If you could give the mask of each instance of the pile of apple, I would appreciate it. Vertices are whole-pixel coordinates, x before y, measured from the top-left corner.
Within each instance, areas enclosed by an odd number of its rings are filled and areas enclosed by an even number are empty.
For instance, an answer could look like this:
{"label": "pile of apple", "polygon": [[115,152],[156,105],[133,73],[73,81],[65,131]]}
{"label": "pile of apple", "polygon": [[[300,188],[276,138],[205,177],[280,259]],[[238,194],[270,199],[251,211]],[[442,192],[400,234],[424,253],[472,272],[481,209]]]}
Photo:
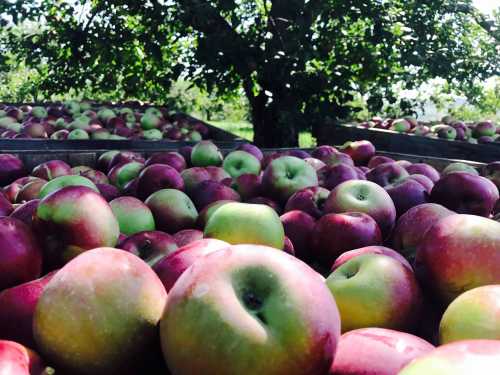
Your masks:
{"label": "pile of apple", "polygon": [[42,139],[65,140],[122,140],[126,139],[137,140],[178,140],[198,142],[209,137],[209,130],[205,124],[185,117],[169,114],[167,110],[151,107],[142,112],[128,107],[114,108],[94,105],[88,102],[81,102],[69,101],[59,105],[55,104],[44,107],[24,105],[17,107],[0,104],[0,139]]}
{"label": "pile of apple", "polygon": [[174,152],[159,152],[146,159],[136,152],[106,151],[94,166],[71,166],[59,159],[42,163],[28,173],[15,155],[0,154],[0,326],[0,374],[9,375],[52,373],[61,374],[155,374],[362,375],[425,375],[500,374],[500,223],[493,218],[499,209],[500,161],[477,170],[467,164],[453,163],[440,172],[429,165],[375,155],[375,147],[368,141],[351,142],[339,148],[321,146],[310,152],[295,150],[267,153],[247,143],[224,155],[213,142],[203,141]]}
{"label": "pile of apple", "polygon": [[469,122],[458,121],[449,116],[445,116],[440,123],[432,125],[428,123],[418,121],[414,118],[384,119],[380,117],[374,117],[370,120],[361,123],[357,126],[365,128],[372,128],[389,130],[400,133],[414,134],[420,136],[450,140],[463,141],[474,144],[481,143],[485,143],[498,142],[500,137],[500,128],[493,121],[489,120],[467,123]]}

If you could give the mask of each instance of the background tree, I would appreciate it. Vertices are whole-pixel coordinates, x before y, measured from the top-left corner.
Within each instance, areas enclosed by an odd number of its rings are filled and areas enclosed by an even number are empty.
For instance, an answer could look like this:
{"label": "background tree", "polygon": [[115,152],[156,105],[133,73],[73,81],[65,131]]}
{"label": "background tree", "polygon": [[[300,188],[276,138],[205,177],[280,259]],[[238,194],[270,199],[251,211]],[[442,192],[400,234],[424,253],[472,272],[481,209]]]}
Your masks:
{"label": "background tree", "polygon": [[21,34],[9,33],[6,46],[22,57],[28,66],[46,65],[50,67],[40,82],[40,90],[57,94],[72,89],[94,88],[103,92],[115,92],[127,97],[160,101],[166,98],[171,82],[181,76],[185,76],[209,92],[215,91],[221,95],[243,89],[248,99],[256,143],[265,146],[296,146],[298,129],[312,129],[313,133],[323,126],[328,126],[352,113],[353,91],[369,96],[368,103],[372,111],[381,108],[384,100],[396,101],[391,84],[401,81],[406,88],[413,88],[433,77],[445,78],[454,87],[474,98],[479,96],[476,83],[500,72],[498,19],[488,19],[471,6],[471,0],[283,0],[153,0],[31,1],[11,0],[0,4],[0,13],[9,14],[10,24],[19,25],[21,21],[35,23],[39,28]]}

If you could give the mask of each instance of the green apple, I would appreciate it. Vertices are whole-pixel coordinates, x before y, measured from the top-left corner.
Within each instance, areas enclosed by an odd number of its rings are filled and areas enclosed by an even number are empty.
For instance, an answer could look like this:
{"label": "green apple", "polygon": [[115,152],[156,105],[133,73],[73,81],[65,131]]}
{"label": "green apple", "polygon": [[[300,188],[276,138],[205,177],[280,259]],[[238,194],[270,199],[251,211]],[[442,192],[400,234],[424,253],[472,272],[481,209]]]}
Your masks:
{"label": "green apple", "polygon": [[113,212],[119,223],[120,232],[128,236],[145,231],[155,231],[155,223],[153,215],[150,208],[137,198],[126,196],[114,199],[109,203]]}
{"label": "green apple", "polygon": [[159,118],[153,114],[149,113],[147,113],[142,116],[140,121],[142,129],[147,130],[155,129],[159,127],[161,122]]}
{"label": "green apple", "polygon": [[67,139],[70,140],[86,140],[90,139],[89,135],[85,130],[79,129],[74,129],[76,130],[72,130],[68,135]]}
{"label": "green apple", "polygon": [[143,135],[144,139],[149,140],[162,140],[163,138],[163,133],[158,129],[151,129],[143,131]]}
{"label": "green apple", "polygon": [[234,151],[227,155],[223,163],[223,167],[226,172],[234,179],[238,178],[241,174],[253,174],[257,175],[260,173],[261,167],[259,160],[249,153],[244,151],[238,151]]}
{"label": "green apple", "polygon": [[191,152],[191,162],[194,167],[219,166],[222,164],[223,158],[222,154],[217,146],[213,142],[209,141],[201,141],[194,146]]}
{"label": "green apple", "polygon": [[34,106],[31,112],[31,113],[35,118],[42,119],[46,118],[48,116],[47,111],[44,107],[36,106],[35,108]]}
{"label": "green apple", "polygon": [[44,185],[41,189],[39,193],[39,199],[43,199],[48,195],[56,191],[68,186],[84,186],[89,188],[93,190],[99,194],[99,191],[95,184],[89,179],[82,176],[76,175],[68,175],[64,176],[61,176],[51,180]]}

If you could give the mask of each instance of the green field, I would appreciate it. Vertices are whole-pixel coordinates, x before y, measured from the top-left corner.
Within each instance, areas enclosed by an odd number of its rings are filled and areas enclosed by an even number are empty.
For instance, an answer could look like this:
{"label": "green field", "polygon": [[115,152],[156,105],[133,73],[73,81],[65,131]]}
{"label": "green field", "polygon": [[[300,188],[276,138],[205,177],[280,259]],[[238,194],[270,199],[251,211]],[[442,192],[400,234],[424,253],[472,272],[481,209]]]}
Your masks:
{"label": "green field", "polygon": [[[237,135],[242,138],[252,141],[253,139],[253,131],[251,123],[244,121],[210,121],[209,123],[215,126]],[[308,148],[316,146],[316,141],[309,132],[301,132],[299,135],[299,146],[303,148]]]}

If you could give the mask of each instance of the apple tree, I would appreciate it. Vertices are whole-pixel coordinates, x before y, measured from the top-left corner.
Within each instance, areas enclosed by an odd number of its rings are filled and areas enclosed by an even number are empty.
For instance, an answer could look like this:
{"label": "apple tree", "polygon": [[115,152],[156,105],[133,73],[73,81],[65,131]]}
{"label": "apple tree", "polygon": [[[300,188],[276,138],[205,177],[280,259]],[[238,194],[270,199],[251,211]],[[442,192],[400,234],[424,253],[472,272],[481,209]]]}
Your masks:
{"label": "apple tree", "polygon": [[476,83],[500,72],[499,20],[484,16],[471,5],[471,0],[285,0],[59,0],[9,0],[0,3],[0,14],[12,25],[30,21],[40,26],[35,31],[10,36],[8,44],[29,64],[47,63],[50,68],[41,84],[41,89],[55,94],[68,90],[92,87],[97,91],[115,92],[117,96],[162,101],[173,80],[183,76],[210,91],[223,95],[243,88],[250,105],[255,141],[260,146],[296,146],[300,129],[310,129],[313,133],[322,126],[329,126],[353,113],[353,91],[365,95],[372,110],[380,108],[384,100],[395,101],[392,84],[403,81],[405,88],[413,88],[433,77],[445,78],[461,91],[477,96]]}

